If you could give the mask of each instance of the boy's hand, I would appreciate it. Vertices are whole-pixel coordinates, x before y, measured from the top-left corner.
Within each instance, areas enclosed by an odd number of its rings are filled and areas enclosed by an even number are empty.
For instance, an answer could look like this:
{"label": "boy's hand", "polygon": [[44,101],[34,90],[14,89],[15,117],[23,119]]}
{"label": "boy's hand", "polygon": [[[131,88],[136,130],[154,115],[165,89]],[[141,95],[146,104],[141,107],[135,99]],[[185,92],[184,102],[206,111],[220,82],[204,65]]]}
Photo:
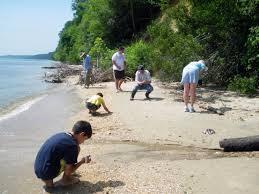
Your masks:
{"label": "boy's hand", "polygon": [[90,163],[91,161],[91,156],[89,155],[85,157],[84,158],[84,162],[86,163]]}

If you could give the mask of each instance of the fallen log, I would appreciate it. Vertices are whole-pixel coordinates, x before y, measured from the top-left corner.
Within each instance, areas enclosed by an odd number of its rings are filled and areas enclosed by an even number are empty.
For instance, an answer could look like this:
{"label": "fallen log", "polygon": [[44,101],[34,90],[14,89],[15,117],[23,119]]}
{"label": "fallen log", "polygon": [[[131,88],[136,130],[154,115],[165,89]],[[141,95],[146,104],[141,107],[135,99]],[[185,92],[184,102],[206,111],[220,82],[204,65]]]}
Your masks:
{"label": "fallen log", "polygon": [[224,139],[219,142],[220,147],[223,148],[225,152],[234,152],[251,151],[259,151],[259,135],[255,136],[251,136],[247,137],[237,138]]}

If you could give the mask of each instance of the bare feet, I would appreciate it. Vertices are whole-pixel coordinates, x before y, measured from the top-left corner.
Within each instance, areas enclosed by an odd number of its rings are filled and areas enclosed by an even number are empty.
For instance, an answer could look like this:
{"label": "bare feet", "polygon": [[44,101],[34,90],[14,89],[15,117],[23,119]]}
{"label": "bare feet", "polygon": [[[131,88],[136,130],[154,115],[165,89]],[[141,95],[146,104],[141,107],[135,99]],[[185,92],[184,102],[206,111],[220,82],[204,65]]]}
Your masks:
{"label": "bare feet", "polygon": [[80,179],[76,177],[72,176],[71,176],[65,180],[63,179],[60,180],[55,183],[55,186],[68,186],[76,184],[80,182]]}

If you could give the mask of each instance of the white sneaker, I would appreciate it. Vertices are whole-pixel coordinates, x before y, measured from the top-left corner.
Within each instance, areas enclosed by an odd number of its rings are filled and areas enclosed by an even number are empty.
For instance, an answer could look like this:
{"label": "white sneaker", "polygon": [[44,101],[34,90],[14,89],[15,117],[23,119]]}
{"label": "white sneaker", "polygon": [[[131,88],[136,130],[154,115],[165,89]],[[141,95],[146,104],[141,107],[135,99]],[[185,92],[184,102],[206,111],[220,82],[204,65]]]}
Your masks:
{"label": "white sneaker", "polygon": [[184,112],[189,112],[189,108],[187,107],[185,107]]}
{"label": "white sneaker", "polygon": [[189,110],[190,113],[196,112],[194,108],[192,106]]}

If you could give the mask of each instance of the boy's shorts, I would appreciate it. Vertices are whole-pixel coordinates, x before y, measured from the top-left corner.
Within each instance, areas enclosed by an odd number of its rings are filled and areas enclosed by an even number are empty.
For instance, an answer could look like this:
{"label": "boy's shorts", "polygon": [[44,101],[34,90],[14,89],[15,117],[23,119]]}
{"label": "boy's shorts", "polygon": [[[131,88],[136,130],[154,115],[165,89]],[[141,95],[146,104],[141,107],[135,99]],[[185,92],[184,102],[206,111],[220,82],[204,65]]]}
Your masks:
{"label": "boy's shorts", "polygon": [[53,169],[50,170],[49,168],[49,170],[45,172],[35,171],[37,177],[43,180],[51,180],[57,177],[58,176],[64,171],[66,163],[65,160],[61,159],[60,162],[60,169],[57,171]]}
{"label": "boy's shorts", "polygon": [[114,75],[115,79],[124,79],[125,75],[125,71],[124,70],[120,71],[118,70],[114,70]]}
{"label": "boy's shorts", "polygon": [[100,105],[98,106],[89,102],[86,103],[86,108],[88,108],[90,110],[95,111],[99,109],[100,107]]}

